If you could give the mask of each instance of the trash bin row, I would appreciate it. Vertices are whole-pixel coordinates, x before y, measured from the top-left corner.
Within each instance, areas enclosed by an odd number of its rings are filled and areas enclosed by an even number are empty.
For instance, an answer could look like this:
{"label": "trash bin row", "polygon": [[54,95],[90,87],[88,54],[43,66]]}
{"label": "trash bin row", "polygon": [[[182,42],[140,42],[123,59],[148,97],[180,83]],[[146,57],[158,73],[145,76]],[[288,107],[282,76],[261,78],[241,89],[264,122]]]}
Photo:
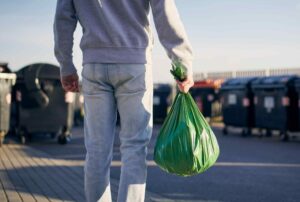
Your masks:
{"label": "trash bin row", "polygon": [[[0,64],[0,136],[2,141],[8,130],[19,137],[23,144],[34,134],[38,133],[43,134],[47,134],[54,138],[58,136],[58,142],[63,144],[67,143],[71,135],[70,131],[73,125],[81,125],[83,122],[84,111],[83,110],[83,98],[82,94],[67,93],[61,88],[59,69],[57,66],[41,63],[26,66],[13,74],[5,64]],[[243,135],[250,135],[253,128],[266,129],[267,135],[271,135],[272,130],[279,130],[283,139],[288,139],[287,131],[300,131],[300,100],[300,79],[296,76],[274,76],[258,78],[254,77],[244,78],[236,78],[225,81],[220,89],[221,82],[208,80],[196,81],[194,87],[190,89],[190,92],[204,116],[208,118],[212,117],[218,110],[222,113],[225,126],[223,131],[226,135],[228,127],[239,127],[243,129]],[[153,111],[153,118],[155,122],[162,122],[166,117],[173,98],[176,92],[176,86],[167,84],[154,84]],[[220,107],[222,103],[222,111]]]}
{"label": "trash bin row", "polygon": [[251,135],[253,127],[266,131],[266,136],[271,136],[273,131],[280,131],[281,140],[289,140],[288,132],[293,132],[300,131],[300,78],[295,75],[283,75],[281,76],[277,76],[254,78],[256,77],[244,78],[236,78],[227,80],[222,86],[220,93],[222,107],[223,121],[225,125],[223,131],[224,135],[228,133],[228,127],[239,127],[243,129],[242,135]]}

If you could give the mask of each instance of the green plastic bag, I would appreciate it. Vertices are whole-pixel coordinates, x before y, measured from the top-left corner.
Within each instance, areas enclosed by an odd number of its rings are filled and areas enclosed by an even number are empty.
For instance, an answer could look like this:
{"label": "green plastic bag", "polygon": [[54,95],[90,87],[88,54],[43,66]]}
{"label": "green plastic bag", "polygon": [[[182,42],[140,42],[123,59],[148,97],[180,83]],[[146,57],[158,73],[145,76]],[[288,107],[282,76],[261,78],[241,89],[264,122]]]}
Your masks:
{"label": "green plastic bag", "polygon": [[[190,93],[185,93],[179,92],[176,96],[171,108],[160,130],[156,143],[154,151],[154,160],[159,166],[159,167],[167,172],[182,176],[192,176],[204,172],[215,163],[219,155],[219,148],[217,140],[211,128],[199,110]],[[172,73],[177,79],[177,76]]]}

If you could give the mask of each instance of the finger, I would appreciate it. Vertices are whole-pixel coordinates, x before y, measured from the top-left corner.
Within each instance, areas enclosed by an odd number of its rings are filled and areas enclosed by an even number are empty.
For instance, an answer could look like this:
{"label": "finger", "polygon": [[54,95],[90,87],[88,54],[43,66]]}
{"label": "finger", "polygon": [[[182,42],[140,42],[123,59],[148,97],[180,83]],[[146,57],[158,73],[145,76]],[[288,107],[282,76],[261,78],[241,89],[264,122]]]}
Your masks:
{"label": "finger", "polygon": [[185,94],[186,93],[189,92],[190,87],[189,86],[185,86],[184,89]]}
{"label": "finger", "polygon": [[73,82],[70,82],[66,83],[66,85],[70,86],[74,86]]}
{"label": "finger", "polygon": [[180,83],[184,86],[189,84],[190,82],[190,80],[184,80],[184,81]]}
{"label": "finger", "polygon": [[70,90],[70,88],[68,87],[64,87],[66,88],[63,88],[65,92],[69,92]]}
{"label": "finger", "polygon": [[73,85],[70,89],[71,92],[75,92],[76,91],[76,87],[74,86]]}
{"label": "finger", "polygon": [[65,91],[72,91],[75,87],[71,85],[64,85],[63,87]]}
{"label": "finger", "polygon": [[79,88],[78,85],[74,87],[74,92],[79,92]]}
{"label": "finger", "polygon": [[179,85],[183,86],[190,85],[192,83],[191,80],[186,80],[182,82],[178,82],[179,84]]}
{"label": "finger", "polygon": [[63,85],[63,89],[66,90],[70,89],[72,86],[68,85]]}
{"label": "finger", "polygon": [[76,81],[71,84],[65,86],[67,90],[67,91],[74,92],[79,92],[79,86],[77,81]]}
{"label": "finger", "polygon": [[178,86],[179,91],[183,92],[183,87],[179,85]]}
{"label": "finger", "polygon": [[62,84],[67,86],[71,86],[73,84],[69,82],[63,82]]}
{"label": "finger", "polygon": [[62,83],[63,88],[69,88],[73,86],[69,83]]}
{"label": "finger", "polygon": [[74,93],[75,92],[79,92],[79,87],[78,82],[75,82],[75,83],[72,89]]}
{"label": "finger", "polygon": [[72,88],[70,87],[66,87],[68,88],[64,88],[65,92],[72,92]]}
{"label": "finger", "polygon": [[182,86],[184,86],[182,82],[176,80],[178,86],[184,87]]}
{"label": "finger", "polygon": [[183,83],[183,85],[188,85],[193,86],[194,84],[194,83],[193,79],[187,79],[189,80],[185,80]]}
{"label": "finger", "polygon": [[192,87],[189,85],[182,86],[178,85],[178,87],[179,91],[184,93],[188,93],[190,88]]}

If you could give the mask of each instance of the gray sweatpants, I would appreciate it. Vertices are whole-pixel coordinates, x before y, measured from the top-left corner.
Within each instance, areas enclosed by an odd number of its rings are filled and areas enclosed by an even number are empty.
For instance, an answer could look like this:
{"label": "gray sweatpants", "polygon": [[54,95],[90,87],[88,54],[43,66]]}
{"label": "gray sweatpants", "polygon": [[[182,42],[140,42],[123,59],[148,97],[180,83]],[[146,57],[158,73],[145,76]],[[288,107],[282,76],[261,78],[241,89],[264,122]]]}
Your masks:
{"label": "gray sweatpants", "polygon": [[95,201],[107,202],[111,202],[110,177],[110,166],[113,154],[113,143],[115,131],[117,109],[119,110],[121,123],[120,136],[120,140],[121,144],[120,148],[122,165],[118,195],[118,202],[144,202],[147,171],[146,160],[147,148],[152,132],[152,104],[153,86],[151,65],[145,64],[85,64],[82,73],[82,90],[84,97],[84,106],[85,114],[84,125],[85,145],[87,152],[84,170],[85,176],[85,191],[87,202],[97,202]]}

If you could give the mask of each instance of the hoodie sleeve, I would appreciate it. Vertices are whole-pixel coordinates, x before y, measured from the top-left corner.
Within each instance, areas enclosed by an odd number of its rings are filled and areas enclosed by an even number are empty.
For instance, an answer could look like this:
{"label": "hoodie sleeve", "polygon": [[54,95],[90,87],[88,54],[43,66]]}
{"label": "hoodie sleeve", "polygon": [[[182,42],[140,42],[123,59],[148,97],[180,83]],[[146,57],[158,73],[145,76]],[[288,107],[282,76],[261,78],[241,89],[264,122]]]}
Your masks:
{"label": "hoodie sleeve", "polygon": [[150,0],[150,3],[153,15],[155,26],[158,33],[159,40],[165,49],[169,58],[173,61],[179,61],[185,66],[188,75],[193,75],[192,65],[193,55],[191,46],[186,33],[175,4],[174,0]]}
{"label": "hoodie sleeve", "polygon": [[73,58],[72,54],[73,50],[73,35],[77,25],[77,19],[74,6],[73,4],[73,0],[57,0],[57,4],[53,28],[54,32],[54,50],[55,56],[60,65],[61,76],[65,76],[73,74],[77,72],[77,71],[73,63]]}

